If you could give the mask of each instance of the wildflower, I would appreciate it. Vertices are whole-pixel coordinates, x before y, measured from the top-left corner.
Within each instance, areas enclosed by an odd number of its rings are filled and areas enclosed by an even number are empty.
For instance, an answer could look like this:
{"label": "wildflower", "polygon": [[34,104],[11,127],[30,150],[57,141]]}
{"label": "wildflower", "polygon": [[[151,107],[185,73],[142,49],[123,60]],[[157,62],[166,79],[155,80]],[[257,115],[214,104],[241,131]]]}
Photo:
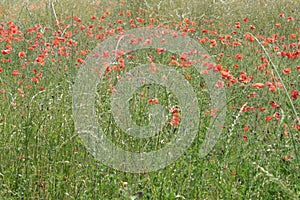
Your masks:
{"label": "wildflower", "polygon": [[224,86],[224,82],[219,80],[218,80],[216,84],[215,85],[216,88],[222,88]]}
{"label": "wildflower", "polygon": [[19,53],[19,57],[22,58],[26,57],[26,53],[22,51],[20,52]]}
{"label": "wildflower", "polygon": [[276,23],[275,26],[277,28],[281,27],[281,23]]}
{"label": "wildflower", "polygon": [[290,39],[296,39],[297,35],[296,37],[296,34],[290,34]]}
{"label": "wildflower", "polygon": [[10,50],[8,49],[4,49],[6,50],[1,50],[1,53],[4,55],[6,55],[10,53]]}
{"label": "wildflower", "polygon": [[139,17],[137,17],[136,20],[141,23],[144,22],[144,19],[143,19]]}
{"label": "wildflower", "polygon": [[166,48],[156,48],[157,53],[160,54],[165,51],[166,51]]}
{"label": "wildflower", "polygon": [[174,116],[171,120],[170,123],[171,126],[178,126],[179,124],[180,119],[179,118]]}
{"label": "wildflower", "polygon": [[252,31],[253,29],[254,31],[255,27],[254,25],[250,25],[249,27]]}
{"label": "wildflower", "polygon": [[256,89],[260,88],[264,88],[264,84],[262,83],[254,83],[254,85],[253,83],[251,87],[254,88],[258,88]]}
{"label": "wildflower", "polygon": [[286,68],[283,70],[283,74],[287,74],[291,73],[291,69],[290,68]]}
{"label": "wildflower", "polygon": [[84,60],[82,58],[78,58],[77,61],[78,62],[82,64],[83,62],[84,64]]}
{"label": "wildflower", "polygon": [[278,120],[280,120],[280,114],[277,112],[275,112],[273,116]]}
{"label": "wildflower", "polygon": [[261,112],[264,112],[266,109],[267,108],[261,107],[259,108]]}
{"label": "wildflower", "polygon": [[178,113],[179,112],[177,108],[176,107],[172,107],[168,109],[170,110],[169,111],[174,114],[174,113]]}
{"label": "wildflower", "polygon": [[15,76],[13,77],[20,75],[20,71],[18,70],[13,70],[12,72],[12,76]]}
{"label": "wildflower", "polygon": [[249,20],[247,17],[243,19],[244,22],[248,22]]}
{"label": "wildflower", "polygon": [[159,102],[158,98],[152,98],[148,100],[148,103],[158,104]]}
{"label": "wildflower", "polygon": [[236,54],[235,58],[236,56],[236,60],[237,58],[239,60],[243,58],[244,57],[240,54]]}
{"label": "wildflower", "polygon": [[79,17],[75,16],[72,18],[77,22],[81,22],[81,19]]}
{"label": "wildflower", "polygon": [[234,23],[236,28],[240,28],[240,22],[236,22]]}
{"label": "wildflower", "polygon": [[271,104],[272,108],[279,108],[279,105],[275,102],[277,101],[271,101]]}
{"label": "wildflower", "polygon": [[298,90],[292,90],[291,93],[291,98],[294,100],[296,100],[299,94]]}
{"label": "wildflower", "polygon": [[265,120],[267,121],[271,121],[272,120],[272,116],[266,116]]}

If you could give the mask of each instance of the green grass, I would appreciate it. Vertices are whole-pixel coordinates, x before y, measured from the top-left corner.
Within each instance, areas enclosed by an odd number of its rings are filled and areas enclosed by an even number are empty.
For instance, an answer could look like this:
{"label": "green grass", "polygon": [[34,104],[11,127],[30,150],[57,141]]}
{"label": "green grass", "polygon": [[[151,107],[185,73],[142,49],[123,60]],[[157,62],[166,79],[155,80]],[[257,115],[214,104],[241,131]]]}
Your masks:
{"label": "green grass", "polygon": [[[299,56],[294,59],[277,56],[277,52],[299,52],[299,3],[295,1],[224,1],[163,1],[159,4],[155,1],[115,1],[117,2],[53,0],[23,2],[4,0],[0,2],[0,50],[6,49],[7,45],[12,47],[11,53],[7,55],[0,54],[0,99],[0,199],[207,199],[300,199],[300,170],[299,151],[300,147],[299,123],[300,98],[288,100],[292,90],[300,90]],[[102,40],[96,40],[95,36],[120,26],[125,30],[130,30],[129,20],[138,17],[144,18],[145,22],[134,22],[141,27],[152,23],[154,28],[160,24],[178,30],[188,28],[195,28],[195,32],[188,33],[189,37],[203,39],[207,37],[207,42],[202,44],[215,61],[237,78],[236,84],[224,79],[226,90],[227,117],[220,138],[212,151],[205,158],[199,157],[199,150],[204,139],[211,116],[205,113],[210,109],[210,97],[203,78],[193,67],[171,67],[187,77],[192,77],[188,81],[195,89],[199,104],[200,115],[199,131],[191,146],[176,162],[158,171],[137,174],[122,172],[104,165],[90,154],[75,131],[72,108],[72,89],[80,64],[77,59],[85,57]],[[123,76],[124,72],[111,70],[110,79],[106,78],[97,87],[96,107],[98,120],[108,138],[121,147],[133,151],[143,150],[148,151],[161,148],[176,134],[176,127],[167,124],[161,133],[149,139],[137,139],[127,135],[114,121],[109,102],[111,94],[108,89],[117,82],[117,75]],[[133,120],[140,124],[148,124],[150,119],[147,114],[151,106],[146,100],[155,96],[160,100],[160,104],[170,108],[178,103],[178,97],[172,97],[172,92],[159,85],[148,85],[139,89],[130,102],[130,110]],[[153,56],[154,62],[166,65],[171,61],[169,51],[158,55],[155,50],[141,50],[133,53],[135,57],[131,60],[124,56],[126,71],[136,67],[138,63],[148,63],[147,52]],[[21,37],[20,41],[14,40],[9,41],[1,39],[6,37],[2,28],[9,29],[9,21],[13,21],[22,33],[12,37]],[[77,41],[77,46],[71,46],[63,42],[58,46],[51,45],[57,36],[64,37],[69,34],[72,40]],[[277,88],[275,92],[270,92],[266,82],[282,83],[286,87],[289,97],[283,88]],[[26,33],[27,29],[39,23],[43,28],[34,33]],[[261,42],[246,40],[244,35],[249,31]],[[45,61],[42,65],[34,61],[40,55],[45,54],[45,49],[49,55],[44,57]],[[267,43],[265,38],[273,38],[275,34],[286,38]],[[277,111],[281,115],[279,121],[275,117],[270,121],[266,121],[266,116],[273,116]],[[265,87],[261,89],[251,87],[253,83],[265,83]],[[241,75],[244,70],[250,79],[243,84]],[[263,58],[267,58],[266,69],[256,70],[263,62]],[[21,59],[17,56],[20,51],[26,51],[27,57]],[[203,33],[202,29],[215,30],[217,34]],[[32,78],[38,76],[41,71],[42,75],[38,82],[32,82]],[[222,44],[220,36],[232,35]],[[211,48],[209,40],[216,40],[217,46]],[[11,76],[12,70],[19,70],[21,75]],[[287,67],[293,71],[288,74],[281,73]],[[234,41],[239,42],[238,46],[225,45]],[[35,42],[39,44],[34,50],[28,50]],[[82,18],[80,23],[74,21],[74,16]],[[40,38],[36,38],[37,32],[45,32]],[[240,54],[244,57],[240,60],[235,58],[236,54]],[[240,22],[240,28],[235,28],[234,22]],[[274,100],[280,107],[271,107]],[[59,26],[55,25],[54,20],[62,21]],[[99,22],[100,16],[106,16],[103,22]],[[84,25],[87,29],[81,30],[78,24]],[[245,17],[249,17],[249,22],[242,22]],[[90,20],[92,15],[96,16],[98,20]],[[119,19],[123,20],[122,25],[115,22]],[[95,27],[87,32],[91,23]],[[248,98],[254,91],[257,96]],[[128,10],[132,11],[130,16],[125,15]],[[289,36],[296,33],[296,40]],[[254,25],[255,29],[251,30],[248,25]],[[285,17],[279,17],[279,13],[284,13]],[[119,12],[125,12],[124,16],[120,16]],[[288,21],[289,15],[295,19]],[[13,59],[10,63],[3,60]],[[151,23],[151,17],[157,21]],[[51,43],[48,48],[44,43]],[[67,52],[68,56],[64,56],[63,51]],[[274,70],[278,69],[280,77]],[[245,131],[246,124],[250,130]],[[277,23],[282,27],[276,28]]]}

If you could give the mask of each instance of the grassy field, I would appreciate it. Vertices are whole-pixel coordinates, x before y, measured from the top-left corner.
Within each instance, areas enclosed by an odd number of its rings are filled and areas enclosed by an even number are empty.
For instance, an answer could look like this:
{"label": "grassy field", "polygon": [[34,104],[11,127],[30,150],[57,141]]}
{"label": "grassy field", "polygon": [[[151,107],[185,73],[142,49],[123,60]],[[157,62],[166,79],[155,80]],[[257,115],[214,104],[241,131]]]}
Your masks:
{"label": "grassy field", "polygon": [[[144,0],[124,1],[76,0],[44,0],[40,1],[0,0],[0,195],[0,199],[278,199],[300,199],[300,121],[299,117],[300,103],[299,91],[300,87],[300,5],[298,1],[290,0],[277,1],[267,0],[198,1],[168,0],[164,1]],[[96,110],[98,122],[106,135],[118,146],[131,151],[160,149],[177,133],[180,126],[180,111],[169,114],[169,121],[159,134],[145,140],[131,137],[115,123],[109,102],[118,78],[141,63],[152,62],[168,66],[183,75],[195,91],[199,104],[199,129],[196,137],[192,144],[178,160],[162,169],[144,173],[127,173],[108,167],[91,155],[75,130],[72,102],[74,85],[79,70],[90,52],[109,38],[118,34],[140,27],[156,28],[161,27],[179,31],[198,41],[209,54],[216,65],[214,69],[220,78],[219,87],[226,88],[226,122],[220,130],[220,136],[213,150],[205,158],[198,155],[210,121],[214,116],[209,91],[202,75],[186,62],[182,56],[155,49],[145,49],[121,56],[114,64],[110,65],[102,83],[97,86]],[[131,119],[140,125],[148,125],[150,120],[148,113],[152,105],[151,101],[154,96],[161,105],[167,108],[177,106],[179,97],[173,97],[172,92],[159,85],[149,85],[138,89],[129,102]]]}

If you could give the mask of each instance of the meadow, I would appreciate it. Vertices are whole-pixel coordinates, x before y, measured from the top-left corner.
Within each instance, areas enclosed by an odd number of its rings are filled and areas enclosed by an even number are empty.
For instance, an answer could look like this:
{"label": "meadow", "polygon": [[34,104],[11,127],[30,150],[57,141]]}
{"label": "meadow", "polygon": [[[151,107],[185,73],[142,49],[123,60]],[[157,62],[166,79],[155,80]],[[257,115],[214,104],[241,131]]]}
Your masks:
{"label": "meadow", "polygon": [[[270,199],[300,199],[300,120],[299,116],[300,104],[300,2],[292,0],[273,1],[269,0],[206,0],[200,1],[168,0],[164,1],[150,0],[116,1],[86,0],[26,0],[0,0],[0,200],[5,199]],[[118,170],[104,164],[89,152],[76,130],[73,109],[74,86],[79,71],[94,48],[101,45],[110,38],[141,27],[170,29],[194,39],[207,51],[214,64],[210,67],[219,78],[217,87],[226,89],[226,121],[219,130],[220,135],[214,147],[204,158],[198,154],[211,121],[218,113],[211,104],[209,85],[202,76],[186,58],[183,54],[173,54],[162,48],[140,50],[117,56],[115,62],[105,66],[106,72],[101,84],[97,85],[95,105],[97,120],[106,136],[118,146],[129,151],[149,151],[162,148],[177,134],[182,122],[180,107],[176,107],[181,99],[158,84],[141,86],[129,100],[130,118],[139,125],[149,125],[151,118],[148,113],[155,104],[163,105],[168,113],[168,122],[159,133],[148,139],[137,139],[129,135],[114,121],[110,100],[119,79],[141,63],[147,64],[158,63],[180,73],[195,91],[199,107],[199,122],[197,134],[190,147],[176,161],[161,169],[143,173],[131,173]]]}

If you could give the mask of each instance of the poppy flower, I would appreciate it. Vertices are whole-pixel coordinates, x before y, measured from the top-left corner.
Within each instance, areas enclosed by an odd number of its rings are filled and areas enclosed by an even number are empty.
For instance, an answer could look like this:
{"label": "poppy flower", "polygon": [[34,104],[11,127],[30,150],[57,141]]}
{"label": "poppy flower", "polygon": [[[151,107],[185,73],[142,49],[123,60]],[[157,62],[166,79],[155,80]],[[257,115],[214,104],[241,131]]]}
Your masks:
{"label": "poppy flower", "polygon": [[271,121],[272,120],[272,116],[266,116],[265,120],[267,121]]}
{"label": "poppy flower", "polygon": [[26,53],[22,51],[20,52],[19,53],[19,57],[22,58],[26,57]]}
{"label": "poppy flower", "polygon": [[286,68],[283,70],[283,74],[287,74],[291,73],[291,69],[290,68]]}
{"label": "poppy flower", "polygon": [[277,101],[271,101],[271,106],[274,108],[279,108],[279,105],[275,102]]}
{"label": "poppy flower", "polygon": [[248,22],[249,20],[247,17],[243,19],[244,22]]}
{"label": "poppy flower", "polygon": [[254,85],[253,83],[251,87],[254,88],[258,88],[256,89],[263,88],[264,88],[264,83],[254,83]]}
{"label": "poppy flower", "polygon": [[178,126],[179,124],[180,119],[179,118],[174,116],[171,120],[170,123],[171,126]]}
{"label": "poppy flower", "polygon": [[250,25],[249,27],[252,31],[253,29],[254,31],[255,27],[254,25]]}
{"label": "poppy flower", "polygon": [[14,77],[19,75],[20,73],[20,71],[18,70],[13,70],[12,73],[13,78]]}
{"label": "poppy flower", "polygon": [[165,51],[166,51],[166,48],[156,48],[157,53],[160,54]]}
{"label": "poppy flower", "polygon": [[81,19],[79,17],[75,16],[72,18],[77,22],[81,22]]}
{"label": "poppy flower", "polygon": [[280,114],[277,112],[275,112],[273,116],[278,120],[280,120]]}
{"label": "poppy flower", "polygon": [[234,24],[236,28],[240,28],[240,22],[235,22]]}
{"label": "poppy flower", "polygon": [[223,88],[224,84],[224,82],[219,80],[218,80],[216,84],[215,85],[216,88]]}
{"label": "poppy flower", "polygon": [[144,22],[144,19],[139,17],[137,17],[136,20],[141,23]]}
{"label": "poppy flower", "polygon": [[170,112],[174,114],[174,113],[178,113],[179,112],[177,108],[175,107],[173,107],[169,109]]}
{"label": "poppy flower", "polygon": [[291,94],[291,98],[294,100],[296,100],[299,94],[300,93],[296,90],[292,90]]}
{"label": "poppy flower", "polygon": [[148,100],[148,103],[158,104],[159,102],[158,98],[152,98]]}
{"label": "poppy flower", "polygon": [[275,26],[277,28],[281,27],[281,24],[280,23],[276,23]]}
{"label": "poppy flower", "polygon": [[266,109],[267,108],[261,107],[258,109],[262,112],[264,112]]}
{"label": "poppy flower", "polygon": [[10,53],[10,50],[8,49],[4,49],[6,50],[1,50],[1,53],[4,55],[6,55]]}
{"label": "poppy flower", "polygon": [[296,37],[296,34],[290,34],[290,39],[296,39],[297,35]]}
{"label": "poppy flower", "polygon": [[236,54],[235,58],[236,56],[236,60],[237,58],[239,60],[243,58],[244,57],[240,54]]}

